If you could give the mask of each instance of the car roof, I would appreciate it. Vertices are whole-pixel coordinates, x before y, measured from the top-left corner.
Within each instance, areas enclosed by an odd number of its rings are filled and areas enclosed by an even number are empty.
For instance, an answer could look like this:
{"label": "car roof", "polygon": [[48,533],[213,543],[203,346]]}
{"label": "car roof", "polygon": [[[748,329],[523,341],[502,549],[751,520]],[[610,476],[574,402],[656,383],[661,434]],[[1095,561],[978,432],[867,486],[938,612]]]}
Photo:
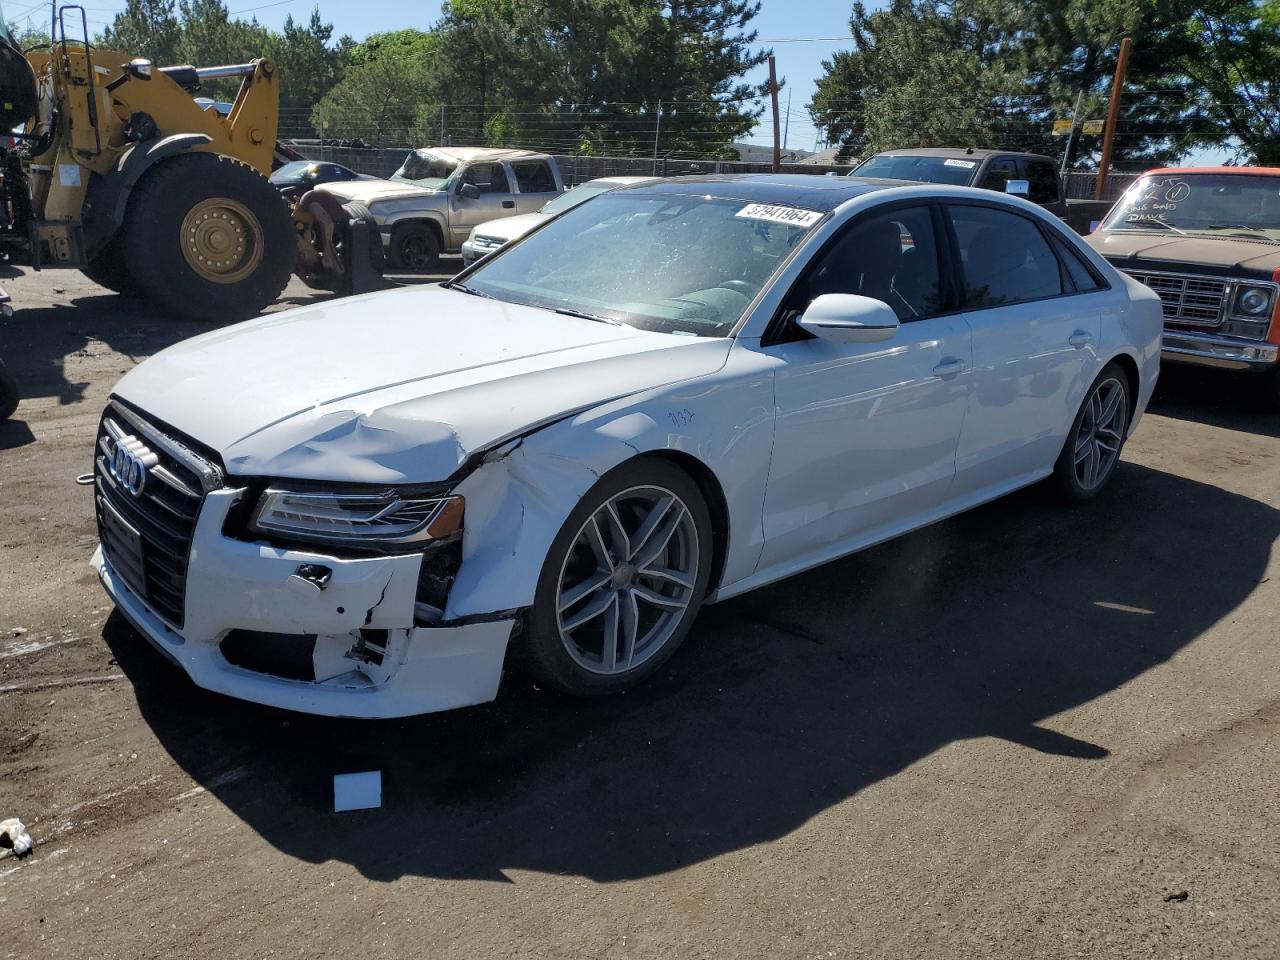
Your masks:
{"label": "car roof", "polygon": [[874,156],[916,156],[979,160],[1000,156],[1030,157],[1038,159],[1050,159],[1042,155],[1026,152],[1007,150],[943,147],[935,148],[909,148],[882,151]]}
{"label": "car roof", "polygon": [[709,198],[737,200],[747,203],[763,203],[797,207],[825,213],[831,211],[850,199],[880,190],[903,186],[904,182],[856,177],[833,177],[799,174],[727,174],[665,178],[624,188],[628,194],[702,196]]}
{"label": "car roof", "polygon": [[542,157],[546,155],[527,150],[474,147],[440,147],[432,146],[417,149],[413,152],[426,152],[462,163],[480,159],[487,160],[509,160]]}
{"label": "car roof", "polygon": [[1212,174],[1259,175],[1280,175],[1280,167],[1242,166],[1201,166],[1199,167],[1162,167],[1146,171],[1143,175],[1196,174],[1208,173]]}

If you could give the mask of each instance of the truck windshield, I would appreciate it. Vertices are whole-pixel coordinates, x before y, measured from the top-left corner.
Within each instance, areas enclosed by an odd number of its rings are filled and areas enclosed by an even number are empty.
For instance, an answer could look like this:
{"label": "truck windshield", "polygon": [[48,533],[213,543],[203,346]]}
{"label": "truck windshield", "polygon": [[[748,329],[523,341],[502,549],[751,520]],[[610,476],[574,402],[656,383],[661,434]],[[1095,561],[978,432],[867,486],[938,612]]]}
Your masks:
{"label": "truck windshield", "polygon": [[524,239],[495,254],[457,285],[464,291],[497,299],[665,333],[715,337],[728,335],[756,295],[794,247],[824,215],[800,208],[697,196],[622,193],[606,193],[568,211]]}
{"label": "truck windshield", "polygon": [[390,179],[397,181],[410,183],[428,190],[442,190],[449,178],[459,165],[457,161],[434,153],[428,150],[417,150],[409,153],[402,165]]}
{"label": "truck windshield", "polygon": [[869,158],[853,170],[849,176],[882,178],[965,186],[969,185],[979,165],[977,160],[931,156],[882,154]]}
{"label": "truck windshield", "polygon": [[1233,237],[1259,238],[1280,241],[1280,175],[1237,173],[1225,174],[1176,172],[1143,177],[1134,183],[1107,216],[1100,230],[1119,231],[1156,229]]}

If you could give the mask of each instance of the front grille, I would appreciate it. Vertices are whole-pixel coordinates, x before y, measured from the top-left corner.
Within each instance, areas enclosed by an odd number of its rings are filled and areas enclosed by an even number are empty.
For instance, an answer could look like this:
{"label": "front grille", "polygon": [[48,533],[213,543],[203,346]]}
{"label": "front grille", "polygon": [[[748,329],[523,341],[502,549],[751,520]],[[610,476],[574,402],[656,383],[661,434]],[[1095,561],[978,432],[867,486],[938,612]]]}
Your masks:
{"label": "front grille", "polygon": [[1217,326],[1222,320],[1228,287],[1228,281],[1213,278],[1189,275],[1157,274],[1128,271],[1130,276],[1146,285],[1159,295],[1162,301],[1164,318],[1167,323],[1207,326]]}
{"label": "front grille", "polygon": [[479,235],[475,238],[473,246],[492,250],[500,247],[506,242],[503,238],[491,236]]}
{"label": "front grille", "polygon": [[[162,432],[132,411],[113,401],[104,412],[98,432],[94,466],[96,513],[99,536],[105,556],[124,581],[161,618],[175,629],[183,628],[187,567],[196,521],[205,493],[221,481],[217,468],[176,439]],[[119,450],[127,451],[123,461],[117,457]]]}

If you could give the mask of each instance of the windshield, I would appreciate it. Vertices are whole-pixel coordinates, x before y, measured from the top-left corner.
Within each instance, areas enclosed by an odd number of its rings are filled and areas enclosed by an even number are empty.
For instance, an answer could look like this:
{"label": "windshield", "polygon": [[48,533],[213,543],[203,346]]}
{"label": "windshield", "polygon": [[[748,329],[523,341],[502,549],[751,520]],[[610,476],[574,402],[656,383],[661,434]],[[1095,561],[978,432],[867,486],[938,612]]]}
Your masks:
{"label": "windshield", "polygon": [[313,164],[313,161],[305,160],[303,161],[293,161],[283,165],[271,173],[269,180],[273,182],[280,182],[299,178],[304,175]]}
{"label": "windshield", "polygon": [[467,291],[509,302],[559,310],[660,332],[713,337],[727,335],[778,266],[823,214],[797,208],[704,197],[640,194],[620,190],[573,209],[489,259],[462,281]]}
{"label": "windshield", "polygon": [[548,202],[541,208],[541,212],[550,215],[557,215],[573,208],[599,194],[616,188],[615,184],[598,184],[588,183],[577,187],[563,194]]}
{"label": "windshield", "polygon": [[443,190],[449,178],[457,168],[459,162],[425,150],[418,150],[409,153],[402,165],[390,179],[397,181],[411,183],[424,189]]}
{"label": "windshield", "polygon": [[977,160],[911,155],[898,156],[892,155],[877,155],[866,160],[851,172],[850,176],[883,178],[955,185],[969,185],[979,164]]}
{"label": "windshield", "polygon": [[1225,236],[1242,236],[1280,241],[1280,176],[1257,174],[1170,173],[1143,177],[1134,183],[1110,212],[1100,229],[1106,231],[1129,230],[1154,230],[1192,232]]}

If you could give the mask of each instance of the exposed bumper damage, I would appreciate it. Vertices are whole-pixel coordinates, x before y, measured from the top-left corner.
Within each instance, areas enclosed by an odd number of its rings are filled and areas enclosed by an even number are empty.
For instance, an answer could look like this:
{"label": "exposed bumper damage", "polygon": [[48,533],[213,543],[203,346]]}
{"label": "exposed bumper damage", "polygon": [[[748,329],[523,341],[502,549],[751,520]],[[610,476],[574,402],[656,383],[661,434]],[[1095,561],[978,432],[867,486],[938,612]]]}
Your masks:
{"label": "exposed bumper damage", "polygon": [[[228,513],[241,493],[224,489],[207,495],[198,520],[188,567],[185,620],[180,633],[167,625],[127,586],[98,548],[91,561],[109,595],[130,622],[201,687],[258,703],[321,715],[370,718],[406,716],[487,702],[495,697],[515,616],[478,618],[471,623],[443,619],[426,627],[414,616],[421,554],[340,560],[322,553],[281,548],[231,539],[221,533]],[[309,652],[310,663],[296,663],[272,673],[250,668],[233,650],[253,652],[255,642]],[[298,568],[323,567],[328,577],[308,577]]]}

